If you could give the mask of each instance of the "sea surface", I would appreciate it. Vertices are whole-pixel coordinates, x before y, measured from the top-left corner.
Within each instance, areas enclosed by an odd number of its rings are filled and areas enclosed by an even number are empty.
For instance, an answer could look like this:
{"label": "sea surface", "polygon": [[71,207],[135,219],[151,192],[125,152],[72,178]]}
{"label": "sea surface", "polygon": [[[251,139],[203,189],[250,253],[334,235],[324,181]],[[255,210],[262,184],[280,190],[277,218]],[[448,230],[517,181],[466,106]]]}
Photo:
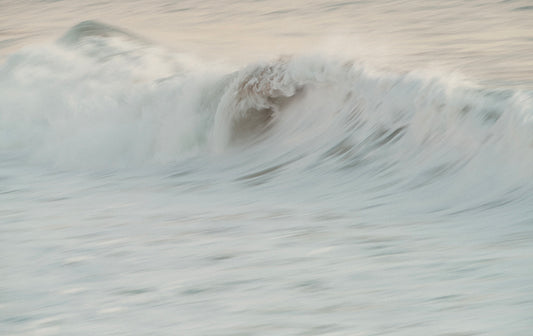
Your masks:
{"label": "sea surface", "polygon": [[162,335],[533,336],[533,2],[527,0],[415,1],[235,0],[39,1],[0,0],[0,335]]}

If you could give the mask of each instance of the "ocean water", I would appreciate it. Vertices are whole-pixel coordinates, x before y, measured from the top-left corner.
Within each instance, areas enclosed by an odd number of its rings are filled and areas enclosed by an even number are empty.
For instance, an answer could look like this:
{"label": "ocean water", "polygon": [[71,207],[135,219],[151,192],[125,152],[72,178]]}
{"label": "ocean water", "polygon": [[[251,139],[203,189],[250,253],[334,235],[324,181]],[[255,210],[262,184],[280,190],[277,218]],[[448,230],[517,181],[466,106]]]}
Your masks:
{"label": "ocean water", "polygon": [[242,0],[202,1],[22,1],[0,0],[0,335],[283,335],[530,336],[533,332],[533,8],[531,1],[248,1]]}

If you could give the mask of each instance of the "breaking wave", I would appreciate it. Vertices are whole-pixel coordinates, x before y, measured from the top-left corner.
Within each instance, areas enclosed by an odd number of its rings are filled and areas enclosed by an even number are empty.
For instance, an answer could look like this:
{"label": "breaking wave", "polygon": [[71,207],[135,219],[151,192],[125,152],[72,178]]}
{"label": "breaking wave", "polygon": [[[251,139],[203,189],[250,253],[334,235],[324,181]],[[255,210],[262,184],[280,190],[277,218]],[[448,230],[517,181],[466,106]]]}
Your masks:
{"label": "breaking wave", "polygon": [[[456,76],[416,71],[401,74],[381,72],[357,62],[348,62],[316,56],[285,56],[276,60],[249,65],[239,70],[203,64],[184,54],[169,52],[135,35],[102,23],[87,21],[76,25],[52,46],[26,48],[11,56],[0,69],[0,150],[4,158],[68,168],[118,168],[175,163],[197,155],[216,156],[247,154],[246,158],[254,158],[255,172],[270,172],[290,164],[301,171],[321,167],[334,171],[366,169],[373,174],[387,174],[392,170],[431,178],[460,171],[470,165],[472,170],[495,165],[499,175],[525,176],[531,173],[533,152],[533,100],[532,93],[518,90],[499,90],[477,87]],[[243,169],[242,176],[256,176],[252,169]]]}

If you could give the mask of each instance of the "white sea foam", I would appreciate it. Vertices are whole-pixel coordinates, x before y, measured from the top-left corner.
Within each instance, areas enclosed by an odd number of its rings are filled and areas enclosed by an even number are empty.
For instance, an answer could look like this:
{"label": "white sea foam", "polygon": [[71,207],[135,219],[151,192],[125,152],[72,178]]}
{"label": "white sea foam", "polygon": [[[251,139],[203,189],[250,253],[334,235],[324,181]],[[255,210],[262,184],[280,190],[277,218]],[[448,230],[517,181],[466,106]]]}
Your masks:
{"label": "white sea foam", "polygon": [[185,56],[164,51],[131,34],[97,22],[83,22],[70,30],[55,45],[25,49],[10,57],[1,69],[2,101],[2,151],[15,154],[27,160],[68,167],[134,167],[146,164],[176,162],[182,155],[198,152],[222,152],[232,147],[266,146],[281,151],[291,151],[298,156],[314,155],[317,160],[334,160],[339,167],[354,165],[357,160],[420,161],[433,166],[459,164],[488,151],[512,161],[522,158],[524,169],[529,170],[533,139],[532,123],[533,107],[531,93],[517,90],[498,91],[479,88],[450,76],[414,72],[401,74],[377,72],[364,65],[317,56],[295,56],[249,65],[239,70],[215,69]]}

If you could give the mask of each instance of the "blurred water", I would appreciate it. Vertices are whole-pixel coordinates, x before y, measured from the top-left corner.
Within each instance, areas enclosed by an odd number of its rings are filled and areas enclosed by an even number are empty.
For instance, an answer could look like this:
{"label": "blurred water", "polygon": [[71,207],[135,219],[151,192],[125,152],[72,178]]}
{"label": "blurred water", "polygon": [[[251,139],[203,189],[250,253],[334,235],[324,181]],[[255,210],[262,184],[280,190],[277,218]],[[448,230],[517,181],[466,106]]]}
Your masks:
{"label": "blurred water", "polygon": [[0,1],[0,335],[530,335],[533,328],[533,60],[533,8],[528,1],[377,1],[203,1]]}
{"label": "blurred water", "polygon": [[458,71],[476,79],[506,85],[526,85],[531,89],[532,49],[533,29],[531,4],[529,0],[420,2],[416,1],[290,1],[204,1],[200,3],[193,1],[18,1],[2,0],[2,55],[31,43],[54,40],[69,27],[88,19],[96,19],[128,29],[173,49],[190,53],[213,60],[227,59],[245,63],[269,58],[280,54],[307,51],[355,56],[391,68],[405,70],[429,66],[440,67],[447,71]]}

